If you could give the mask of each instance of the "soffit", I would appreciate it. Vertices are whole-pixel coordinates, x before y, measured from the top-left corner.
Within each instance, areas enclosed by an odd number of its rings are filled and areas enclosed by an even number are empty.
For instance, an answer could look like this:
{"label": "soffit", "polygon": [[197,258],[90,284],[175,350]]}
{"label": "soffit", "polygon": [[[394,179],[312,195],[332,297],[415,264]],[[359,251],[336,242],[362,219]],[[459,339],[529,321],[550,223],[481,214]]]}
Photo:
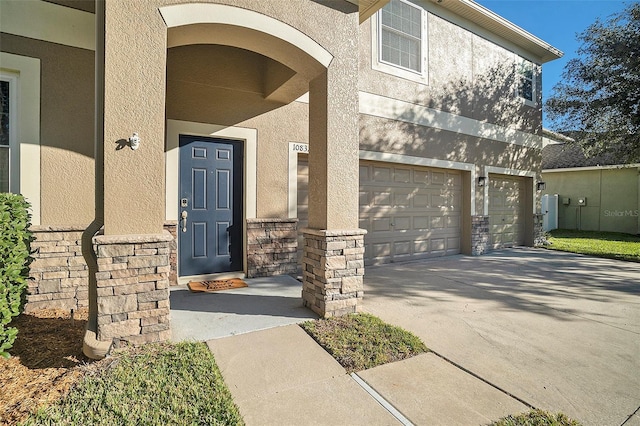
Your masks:
{"label": "soffit", "polygon": [[349,2],[358,6],[359,8],[359,22],[362,23],[380,9],[391,0],[346,0]]}

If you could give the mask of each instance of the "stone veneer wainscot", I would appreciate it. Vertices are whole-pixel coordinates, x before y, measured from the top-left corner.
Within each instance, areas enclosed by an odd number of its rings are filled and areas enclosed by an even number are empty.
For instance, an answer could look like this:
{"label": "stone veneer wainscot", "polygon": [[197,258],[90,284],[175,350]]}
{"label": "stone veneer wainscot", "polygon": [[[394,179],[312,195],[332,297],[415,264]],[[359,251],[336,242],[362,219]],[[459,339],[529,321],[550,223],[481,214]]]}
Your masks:
{"label": "stone veneer wainscot", "polygon": [[298,219],[285,219],[270,218],[266,219],[247,219],[247,277],[261,277],[285,274],[295,274],[297,269],[297,227]]}
{"label": "stone veneer wainscot", "polygon": [[33,226],[29,229],[33,232],[34,239],[31,243],[33,261],[30,266],[30,273],[28,302],[25,307],[25,312],[32,312],[39,309],[49,309],[54,308],[68,310],[88,307],[88,268],[82,253],[82,234],[87,226]]}

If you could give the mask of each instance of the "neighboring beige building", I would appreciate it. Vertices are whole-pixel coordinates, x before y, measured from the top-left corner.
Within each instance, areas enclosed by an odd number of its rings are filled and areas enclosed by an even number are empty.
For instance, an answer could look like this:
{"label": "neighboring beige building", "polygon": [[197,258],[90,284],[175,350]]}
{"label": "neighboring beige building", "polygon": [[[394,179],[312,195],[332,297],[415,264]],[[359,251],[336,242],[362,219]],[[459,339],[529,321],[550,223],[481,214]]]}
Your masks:
{"label": "neighboring beige building", "polygon": [[632,234],[640,234],[640,164],[617,164],[614,159],[606,157],[586,158],[579,146],[561,143],[546,146],[543,151],[542,176],[547,185],[542,194],[558,194],[558,228],[565,229],[618,232]]}
{"label": "neighboring beige building", "polygon": [[560,57],[563,53],[470,0],[360,0],[311,1],[65,0],[31,1],[0,0],[0,63],[7,138],[0,140],[0,189],[23,193],[32,202],[35,257],[29,309],[47,306],[69,308],[89,305],[91,318],[84,351],[98,357],[114,341],[142,342],[169,338],[168,285],[198,277],[261,276],[302,271],[304,304],[325,317],[358,311],[362,305],[364,265],[455,254],[481,254],[493,248],[533,244],[540,227],[538,182],[542,149],[541,64]]}

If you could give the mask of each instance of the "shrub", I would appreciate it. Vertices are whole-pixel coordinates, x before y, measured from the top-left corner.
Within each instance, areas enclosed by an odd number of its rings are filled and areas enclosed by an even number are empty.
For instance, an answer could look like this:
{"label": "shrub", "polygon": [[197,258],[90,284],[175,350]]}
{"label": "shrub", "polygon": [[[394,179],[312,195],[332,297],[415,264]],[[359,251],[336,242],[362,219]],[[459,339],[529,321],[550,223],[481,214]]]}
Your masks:
{"label": "shrub", "polygon": [[22,312],[26,299],[29,270],[29,265],[33,259],[30,256],[30,243],[33,237],[29,229],[31,216],[28,211],[29,203],[20,195],[0,193],[0,356],[9,357],[8,352],[16,338],[18,330],[14,327],[7,327],[13,318]]}

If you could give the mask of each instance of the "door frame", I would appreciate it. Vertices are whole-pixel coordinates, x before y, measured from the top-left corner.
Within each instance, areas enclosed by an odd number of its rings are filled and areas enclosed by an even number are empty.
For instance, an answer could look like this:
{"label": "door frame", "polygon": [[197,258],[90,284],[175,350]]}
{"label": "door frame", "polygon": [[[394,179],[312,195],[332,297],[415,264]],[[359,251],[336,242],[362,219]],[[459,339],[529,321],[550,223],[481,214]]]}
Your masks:
{"label": "door frame", "polygon": [[243,142],[244,153],[243,172],[244,211],[242,212],[243,228],[243,268],[241,272],[235,272],[197,276],[180,276],[178,260],[176,257],[178,284],[184,284],[194,278],[204,279],[243,278],[247,270],[247,250],[246,223],[247,219],[257,218],[257,130],[248,128],[224,126],[175,120],[167,120],[166,131],[165,170],[166,174],[165,189],[165,220],[170,223],[177,223],[179,219],[179,209],[178,205],[179,193],[179,139],[180,135],[220,138],[239,141]]}

